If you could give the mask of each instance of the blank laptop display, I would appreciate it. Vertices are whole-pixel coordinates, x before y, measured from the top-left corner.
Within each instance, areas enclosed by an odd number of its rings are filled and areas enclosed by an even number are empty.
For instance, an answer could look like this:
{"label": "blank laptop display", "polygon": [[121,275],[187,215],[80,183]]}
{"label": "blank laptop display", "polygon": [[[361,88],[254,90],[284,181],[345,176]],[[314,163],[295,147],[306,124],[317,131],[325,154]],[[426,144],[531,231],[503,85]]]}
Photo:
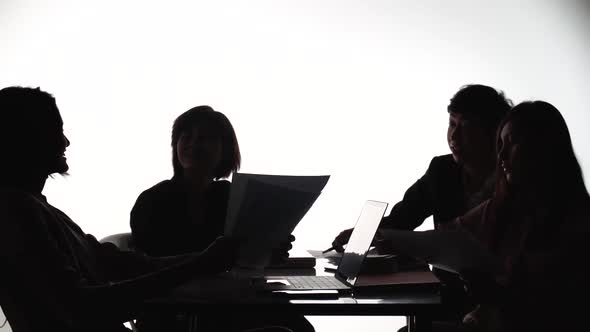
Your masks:
{"label": "blank laptop display", "polygon": [[277,279],[284,280],[289,284],[273,286],[272,289],[323,290],[349,290],[353,288],[361,269],[362,264],[371,245],[373,239],[387,208],[388,203],[368,200],[364,205],[358,219],[334,276],[285,276],[268,278],[269,283]]}

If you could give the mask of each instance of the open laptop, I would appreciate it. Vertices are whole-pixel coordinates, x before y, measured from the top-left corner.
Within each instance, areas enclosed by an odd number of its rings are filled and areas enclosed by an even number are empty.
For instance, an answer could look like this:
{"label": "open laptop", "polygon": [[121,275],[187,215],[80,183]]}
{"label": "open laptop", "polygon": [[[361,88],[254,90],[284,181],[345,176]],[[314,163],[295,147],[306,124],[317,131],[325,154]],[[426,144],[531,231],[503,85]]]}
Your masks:
{"label": "open laptop", "polygon": [[388,204],[383,202],[368,200],[364,205],[350,238],[334,276],[275,276],[266,278],[268,283],[279,280],[285,282],[285,284],[274,284],[267,288],[273,290],[340,290],[338,291],[352,290],[357,279],[362,265]]}

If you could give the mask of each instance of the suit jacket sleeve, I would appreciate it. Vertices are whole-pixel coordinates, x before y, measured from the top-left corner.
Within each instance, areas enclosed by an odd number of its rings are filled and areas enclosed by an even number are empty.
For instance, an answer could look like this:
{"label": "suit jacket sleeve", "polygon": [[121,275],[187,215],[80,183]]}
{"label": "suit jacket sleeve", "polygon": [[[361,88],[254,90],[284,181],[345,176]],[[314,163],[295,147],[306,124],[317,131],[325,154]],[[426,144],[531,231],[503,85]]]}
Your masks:
{"label": "suit jacket sleeve", "polygon": [[405,193],[402,200],[393,207],[390,214],[382,219],[380,227],[410,230],[414,229],[422,224],[424,220],[433,214],[433,203],[432,185],[434,173],[434,165],[435,159],[433,159],[430,164],[428,169],[425,174],[412,185]]}

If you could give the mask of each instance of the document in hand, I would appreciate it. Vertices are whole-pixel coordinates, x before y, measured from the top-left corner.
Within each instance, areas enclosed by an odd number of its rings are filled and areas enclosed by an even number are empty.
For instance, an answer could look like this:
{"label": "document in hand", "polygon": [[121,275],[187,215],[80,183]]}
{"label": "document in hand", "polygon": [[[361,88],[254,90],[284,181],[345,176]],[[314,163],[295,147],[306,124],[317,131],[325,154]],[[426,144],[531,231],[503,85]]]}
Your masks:
{"label": "document in hand", "polygon": [[297,225],[311,207],[328,181],[329,176],[290,176],[235,173],[233,176],[224,231],[225,235],[233,237],[241,241],[238,260],[238,265],[242,267],[255,268],[261,268],[268,265],[272,249],[279,247],[280,243],[286,241]]}
{"label": "document in hand", "polygon": [[382,230],[381,233],[391,248],[397,253],[408,255],[421,259],[432,265],[445,270],[457,273],[468,271],[493,272],[500,268],[500,263],[496,257],[488,250],[472,235],[466,231],[462,230],[440,230],[418,231],[386,230]]}

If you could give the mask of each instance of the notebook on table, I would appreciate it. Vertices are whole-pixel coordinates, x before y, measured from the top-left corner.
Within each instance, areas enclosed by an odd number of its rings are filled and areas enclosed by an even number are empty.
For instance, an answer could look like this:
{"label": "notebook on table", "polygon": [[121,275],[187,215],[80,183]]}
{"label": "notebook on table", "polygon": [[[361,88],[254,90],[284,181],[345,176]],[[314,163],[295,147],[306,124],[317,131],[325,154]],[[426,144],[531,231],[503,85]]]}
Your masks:
{"label": "notebook on table", "polygon": [[273,290],[337,290],[341,291],[352,290],[358,278],[361,267],[366,256],[379,225],[388,205],[388,203],[369,200],[364,204],[348,243],[334,276],[299,276],[295,275],[285,276],[274,276],[267,279],[267,284],[266,289]]}

